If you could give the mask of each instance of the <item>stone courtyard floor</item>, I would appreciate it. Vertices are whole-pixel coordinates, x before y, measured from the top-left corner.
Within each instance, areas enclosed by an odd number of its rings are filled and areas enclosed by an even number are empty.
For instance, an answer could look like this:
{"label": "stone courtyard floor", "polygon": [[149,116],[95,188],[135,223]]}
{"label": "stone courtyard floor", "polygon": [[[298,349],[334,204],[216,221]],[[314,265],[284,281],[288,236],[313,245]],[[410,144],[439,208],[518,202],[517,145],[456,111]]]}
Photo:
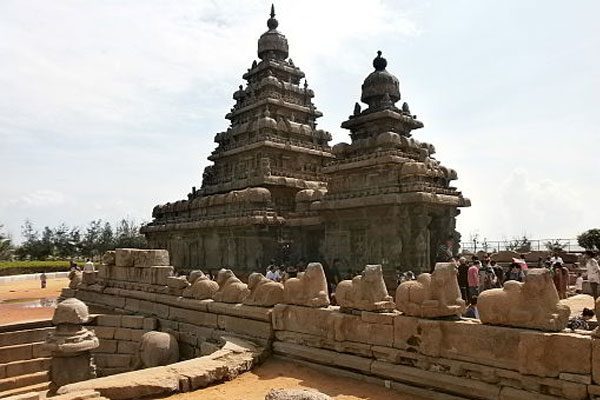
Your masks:
{"label": "stone courtyard floor", "polygon": [[279,359],[270,359],[251,371],[243,374],[233,380],[194,392],[175,395],[166,399],[173,400],[264,400],[266,393],[273,388],[293,388],[318,390],[337,400],[356,400],[360,399],[379,400],[426,400],[426,398],[402,393],[373,384],[345,377],[337,376],[288,361]]}

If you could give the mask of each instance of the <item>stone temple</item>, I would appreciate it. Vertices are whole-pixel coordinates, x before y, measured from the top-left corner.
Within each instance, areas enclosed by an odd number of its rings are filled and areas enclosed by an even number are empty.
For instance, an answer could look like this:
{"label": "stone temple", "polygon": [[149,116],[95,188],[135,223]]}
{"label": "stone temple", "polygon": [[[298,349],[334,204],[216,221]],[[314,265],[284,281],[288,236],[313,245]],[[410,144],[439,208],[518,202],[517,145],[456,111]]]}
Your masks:
{"label": "stone temple", "polygon": [[340,259],[345,268],[360,270],[367,264],[383,264],[385,277],[390,279],[396,268],[428,271],[435,261],[437,248],[451,237],[458,240],[455,224],[458,208],[469,206],[470,202],[450,182],[458,178],[455,171],[442,165],[434,158],[435,146],[412,139],[412,131],[424,127],[401,98],[399,80],[387,70],[387,62],[380,52],[373,61],[374,70],[363,82],[361,99],[364,109],[356,102],[352,115],[340,126],[350,131],[351,144],[341,143],[330,148],[331,134],[317,127],[316,119],[323,115],[313,104],[314,91],[309,88],[304,72],[290,59],[287,38],[278,31],[278,22],[272,7],[267,30],[258,40],[258,57],[243,76],[247,83],[232,94],[235,103],[226,117],[231,123],[227,130],[215,135],[216,148],[208,158],[214,164],[205,168],[200,189],[193,188],[187,199],[156,206],[153,211],[153,221],[142,229],[151,247],[168,249],[173,264],[186,268],[214,269],[227,266],[243,276],[254,270],[262,270],[273,258],[279,262],[295,263],[301,259],[308,261]]}

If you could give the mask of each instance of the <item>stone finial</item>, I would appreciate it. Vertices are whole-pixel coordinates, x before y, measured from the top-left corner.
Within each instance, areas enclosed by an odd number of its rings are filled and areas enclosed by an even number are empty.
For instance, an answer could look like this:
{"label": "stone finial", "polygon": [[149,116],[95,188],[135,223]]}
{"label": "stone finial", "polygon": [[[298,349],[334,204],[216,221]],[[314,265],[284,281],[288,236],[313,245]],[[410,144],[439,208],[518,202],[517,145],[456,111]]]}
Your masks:
{"label": "stone finial", "polygon": [[283,302],[283,296],[284,288],[283,284],[269,280],[265,276],[260,273],[251,273],[248,279],[248,289],[250,290],[250,294],[244,299],[243,304],[257,306],[271,307],[275,305]]}
{"label": "stone finial", "polygon": [[392,297],[388,294],[383,277],[382,265],[367,265],[361,275],[356,276],[351,280],[345,280],[339,283],[336,289],[335,296],[337,304],[342,308],[366,311],[391,311],[395,309],[395,305],[392,301]]}
{"label": "stone finial", "polygon": [[465,303],[461,296],[457,278],[457,267],[452,263],[437,263],[432,274],[426,273],[420,274],[415,281],[410,281],[404,282],[396,289],[396,302],[397,308],[405,314],[411,316],[427,318],[434,318],[448,316],[458,316],[462,315],[465,309]]}
{"label": "stone finial", "polygon": [[504,283],[503,288],[486,290],[478,296],[478,308],[481,322],[485,324],[498,325],[537,329],[548,331],[561,331],[566,327],[570,313],[570,308],[560,302],[550,271],[544,268],[530,268],[523,282],[510,280]]}
{"label": "stone finial", "polygon": [[190,274],[190,278],[191,286],[184,289],[182,296],[186,298],[191,298],[199,300],[212,299],[215,294],[218,290],[219,286],[216,282],[211,280],[201,271],[192,271]]}
{"label": "stone finial", "polygon": [[270,17],[267,22],[267,27],[268,25],[269,30],[275,30],[278,26],[278,22],[276,18],[275,20],[275,13],[274,4],[271,5]]}
{"label": "stone finial", "polygon": [[250,291],[247,285],[237,278],[233,272],[229,269],[222,269],[218,271],[216,282],[219,288],[212,298],[216,301],[227,303],[242,303],[245,298],[249,295]]}
{"label": "stone finial", "polygon": [[330,304],[326,279],[322,265],[319,263],[309,263],[304,273],[299,273],[297,278],[291,278],[284,282],[284,303],[313,307],[325,307]]}
{"label": "stone finial", "polygon": [[87,305],[81,301],[75,298],[69,298],[57,304],[52,320],[53,325],[67,324],[76,325],[81,325],[87,323],[89,318],[89,314]]}

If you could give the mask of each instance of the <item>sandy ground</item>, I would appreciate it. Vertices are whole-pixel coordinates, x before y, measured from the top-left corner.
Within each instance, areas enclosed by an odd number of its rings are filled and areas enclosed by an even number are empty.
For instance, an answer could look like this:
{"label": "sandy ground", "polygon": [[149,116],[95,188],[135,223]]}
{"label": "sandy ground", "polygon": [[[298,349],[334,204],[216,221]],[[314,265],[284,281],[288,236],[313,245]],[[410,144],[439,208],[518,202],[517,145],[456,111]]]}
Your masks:
{"label": "sandy ground", "polygon": [[276,359],[269,359],[260,366],[249,372],[243,374],[234,380],[193,392],[171,396],[167,399],[178,400],[264,400],[266,393],[273,388],[298,388],[319,390],[337,400],[355,400],[359,399],[380,400],[426,400],[426,398],[405,394],[373,384],[363,382],[354,379],[333,375],[287,361]]}
{"label": "sandy ground", "polygon": [[4,284],[0,285],[0,325],[17,322],[21,322],[40,319],[47,319],[52,317],[54,310],[53,305],[53,301],[59,296],[61,289],[68,286],[69,280],[65,278],[61,279],[52,279],[48,280],[46,289],[40,289],[40,282],[36,280],[16,282],[8,284]]}

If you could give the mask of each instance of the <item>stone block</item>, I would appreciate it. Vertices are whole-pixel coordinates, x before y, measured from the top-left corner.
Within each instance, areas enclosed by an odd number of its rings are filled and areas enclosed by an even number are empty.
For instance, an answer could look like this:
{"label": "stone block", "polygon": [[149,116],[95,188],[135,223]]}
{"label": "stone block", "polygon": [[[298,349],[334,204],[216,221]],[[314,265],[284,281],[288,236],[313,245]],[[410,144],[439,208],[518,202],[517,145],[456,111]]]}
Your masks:
{"label": "stone block", "polygon": [[169,314],[169,306],[159,303],[141,300],[140,303],[140,313],[147,315],[153,315],[162,318],[168,318]]}
{"label": "stone block", "polygon": [[203,300],[199,300],[190,298],[178,297],[176,304],[172,304],[173,306],[177,306],[181,308],[185,308],[199,311],[208,312],[208,305],[214,301],[210,299]]}
{"label": "stone block", "polygon": [[600,384],[600,339],[593,338],[592,343],[592,357],[591,361],[592,365],[592,379],[595,384]]}
{"label": "stone block", "polygon": [[169,255],[167,250],[145,249],[135,249],[123,248],[121,249],[116,249],[115,258],[115,263],[117,267],[128,267],[132,266],[136,267],[169,266]]}
{"label": "stone block", "polygon": [[118,341],[117,352],[117,353],[122,354],[135,354],[138,352],[139,346],[139,342],[127,341]]}
{"label": "stone block", "polygon": [[140,299],[126,298],[125,305],[125,309],[130,312],[136,313],[140,311]]}
{"label": "stone block", "polygon": [[384,378],[406,383],[413,385],[437,390],[458,395],[463,395],[467,392],[470,397],[480,399],[497,399],[500,391],[500,387],[490,384],[471,379],[454,376],[442,373],[427,371],[421,369],[379,361],[373,361],[371,365],[371,372],[376,375]]}
{"label": "stone block", "polygon": [[592,370],[591,365],[592,356],[591,337],[569,333],[547,333],[531,331],[522,331],[520,337],[518,350],[519,372],[523,374],[544,377],[558,377],[561,372],[580,374],[590,374]]}
{"label": "stone block", "polygon": [[99,345],[100,346],[93,350],[94,353],[116,353],[117,351],[117,345],[118,341],[116,340],[106,339],[103,339],[99,340]]}
{"label": "stone block", "polygon": [[271,338],[273,333],[271,324],[267,322],[246,319],[225,315],[218,315],[218,328],[228,332],[266,339]]}
{"label": "stone block", "polygon": [[142,316],[127,315],[123,315],[121,319],[121,326],[127,328],[138,329],[142,329],[143,327],[144,321],[144,317]]}
{"label": "stone block", "polygon": [[31,359],[33,354],[32,351],[32,344],[22,344],[20,345],[7,346],[0,348],[0,363],[6,363],[14,361]]}
{"label": "stone block", "polygon": [[131,362],[132,358],[130,354],[95,354],[94,358],[96,363],[99,367],[118,367],[127,368],[131,366]]}
{"label": "stone block", "polygon": [[143,323],[143,327],[142,325],[143,330],[147,331],[156,330],[157,328],[158,323],[157,319],[148,317],[145,317]]}
{"label": "stone block", "polygon": [[294,358],[298,358],[325,365],[334,365],[338,367],[345,368],[366,373],[369,373],[372,360],[369,358],[346,354],[289,343],[279,342],[277,341],[273,343],[273,349],[275,353]]}
{"label": "stone block", "polygon": [[585,384],[585,385],[589,385],[593,382],[592,381],[591,375],[577,374],[567,373],[563,372],[559,374],[559,379],[562,380],[570,382]]}
{"label": "stone block", "polygon": [[180,322],[184,322],[196,325],[213,327],[217,327],[217,315],[215,314],[207,313],[199,311],[184,309],[176,307],[169,307],[169,319],[175,320]]}
{"label": "stone block", "polygon": [[[184,322],[178,324],[178,331],[181,335],[185,335],[191,343],[194,340],[197,342],[206,340],[212,337],[215,330],[214,328],[204,327],[191,324],[183,323]],[[191,337],[196,338],[194,339],[189,339]]]}
{"label": "stone block", "polygon": [[33,343],[32,346],[32,358],[36,359],[37,358],[51,357],[49,356],[51,355],[50,351],[45,348],[44,343]]}
{"label": "stone block", "polygon": [[500,400],[559,400],[564,398],[562,397],[558,397],[525,391],[509,387],[503,387],[498,398]]}
{"label": "stone block", "polygon": [[153,285],[158,285],[167,286],[167,278],[173,276],[174,272],[174,268],[171,266],[165,266],[155,265],[150,268],[150,283]]}
{"label": "stone block", "polygon": [[122,326],[121,325],[121,315],[101,314],[102,315],[98,315],[96,322],[97,326],[118,327]]}
{"label": "stone block", "polygon": [[333,339],[296,332],[282,331],[275,331],[275,337],[278,341],[290,343],[336,351],[342,353],[349,353],[365,357],[372,357],[373,355],[371,350],[372,346],[367,344],[347,341],[336,341]]}
{"label": "stone block", "polygon": [[233,316],[262,321],[271,321],[272,308],[252,306],[241,304],[234,304],[209,301],[206,304],[209,312],[213,313]]}
{"label": "stone block", "polygon": [[374,324],[378,324],[393,325],[395,317],[401,313],[396,312],[392,312],[380,313],[363,311],[360,313],[362,322]]}
{"label": "stone block", "polygon": [[54,331],[54,327],[48,327],[46,328],[41,328],[17,331],[8,332],[0,333],[0,347],[22,344],[31,343],[33,342],[44,341],[50,332]]}
{"label": "stone block", "polygon": [[[142,330],[136,330],[128,328],[116,328],[115,331],[114,338],[118,340],[133,341],[135,337],[139,341],[139,337],[144,333]],[[137,333],[141,331],[141,334]]]}
{"label": "stone block", "polygon": [[114,339],[115,327],[109,326],[93,326],[95,327],[90,327],[95,333],[98,338],[101,339]]}
{"label": "stone block", "polygon": [[[3,365],[0,369],[0,377],[12,377],[29,374],[35,373],[48,370],[50,363],[49,359],[41,358],[43,359],[38,358],[38,359],[25,360],[17,362],[13,362],[8,364]],[[3,370],[5,375],[1,375]]]}

